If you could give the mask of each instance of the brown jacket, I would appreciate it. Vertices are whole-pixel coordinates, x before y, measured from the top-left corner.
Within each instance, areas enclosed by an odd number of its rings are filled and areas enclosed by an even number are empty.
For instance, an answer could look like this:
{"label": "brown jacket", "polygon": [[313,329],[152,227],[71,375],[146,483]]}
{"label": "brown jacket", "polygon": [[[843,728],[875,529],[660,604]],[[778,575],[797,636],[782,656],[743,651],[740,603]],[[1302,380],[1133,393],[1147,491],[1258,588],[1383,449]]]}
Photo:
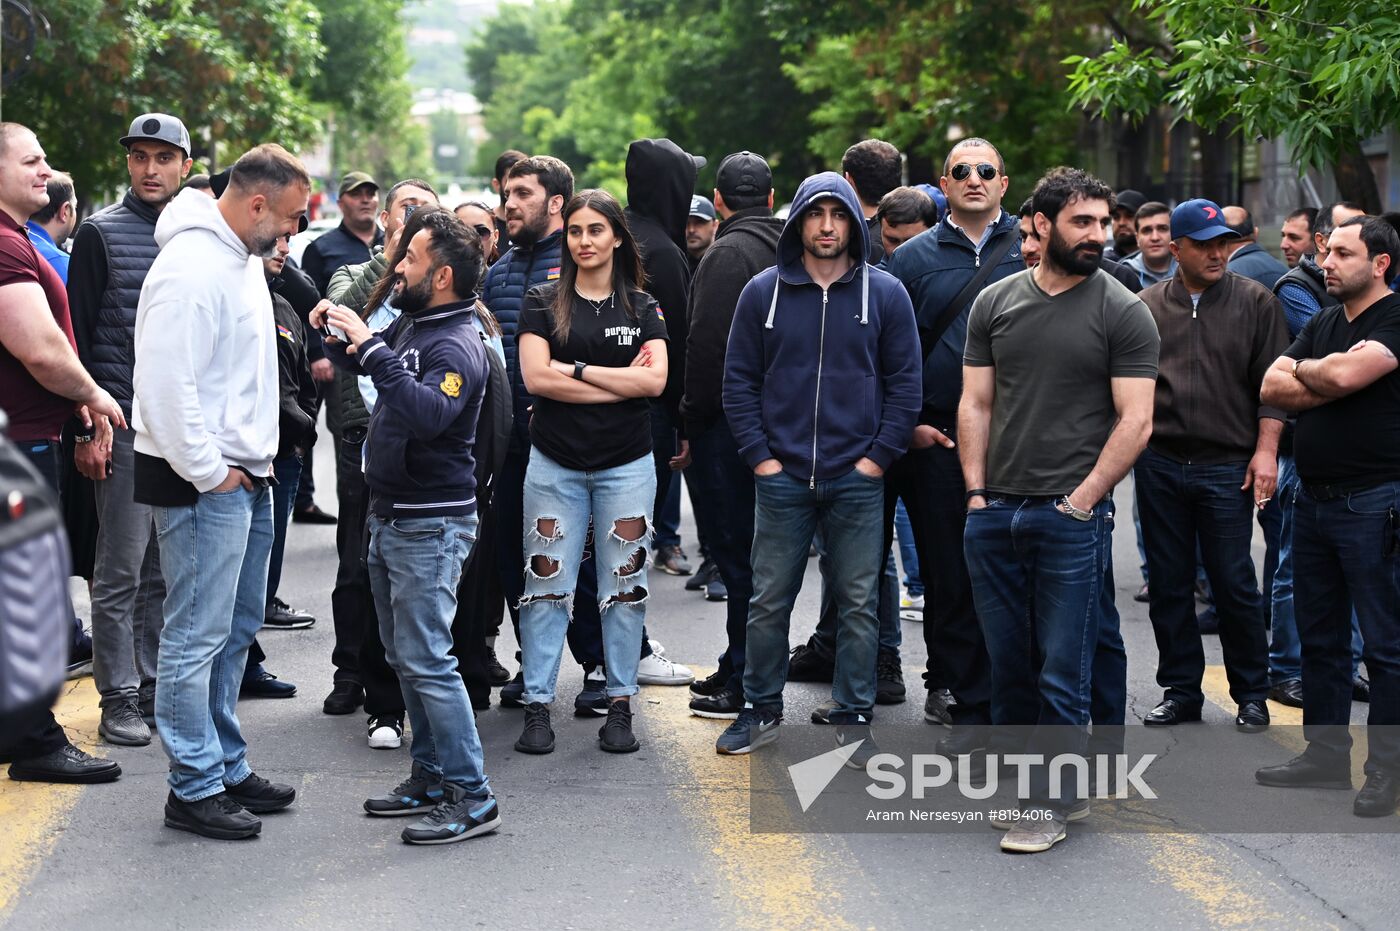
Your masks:
{"label": "brown jacket", "polygon": [[1213,463],[1249,460],[1255,452],[1259,418],[1285,419],[1284,411],[1260,405],[1260,389],[1265,372],[1290,344],[1282,307],[1269,289],[1231,271],[1201,295],[1198,307],[1194,307],[1179,270],[1171,278],[1146,288],[1139,296],[1151,311],[1161,336],[1161,350],[1155,396],[1153,429],[1148,448],[1175,461]]}

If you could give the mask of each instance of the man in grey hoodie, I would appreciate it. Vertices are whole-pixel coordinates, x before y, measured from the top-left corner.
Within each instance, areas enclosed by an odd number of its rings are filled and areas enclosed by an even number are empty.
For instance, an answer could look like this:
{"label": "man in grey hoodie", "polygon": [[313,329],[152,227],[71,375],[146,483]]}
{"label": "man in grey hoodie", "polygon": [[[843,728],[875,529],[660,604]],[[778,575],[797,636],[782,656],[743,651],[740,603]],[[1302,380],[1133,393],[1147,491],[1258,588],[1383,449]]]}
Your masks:
{"label": "man in grey hoodie", "polygon": [[138,306],[134,344],[135,500],[153,507],[167,589],[157,677],[156,716],[160,738],[171,763],[165,825],[216,839],[246,838],[261,832],[258,814],[290,806],[295,790],[257,777],[246,761],[246,746],[234,710],[250,644],[263,621],[272,526],[271,464],[278,447],[279,397],[274,317],[261,259],[275,253],[278,240],[295,233],[308,205],[309,179],[301,163],[278,145],[262,145],[235,162],[227,191],[215,202],[198,189],[181,192],[161,214],[155,233],[161,249],[146,278]]}

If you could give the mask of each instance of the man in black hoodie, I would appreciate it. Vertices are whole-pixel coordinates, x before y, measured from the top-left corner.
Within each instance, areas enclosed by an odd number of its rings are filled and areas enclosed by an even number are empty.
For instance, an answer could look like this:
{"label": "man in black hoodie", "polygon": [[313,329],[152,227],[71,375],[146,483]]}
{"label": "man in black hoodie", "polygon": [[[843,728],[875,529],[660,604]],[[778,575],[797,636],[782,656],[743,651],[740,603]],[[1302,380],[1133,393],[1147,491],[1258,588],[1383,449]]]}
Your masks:
{"label": "man in black hoodie", "polygon": [[[677,449],[677,429],[680,424],[680,404],[684,389],[684,363],[688,326],[685,310],[690,292],[690,268],[685,245],[686,226],[698,169],[706,163],[702,157],[690,155],[669,139],[638,139],[629,146],[625,168],[628,190],[626,218],[640,250],[646,278],[646,290],[658,301],[667,326],[670,365],[667,383],[661,397],[652,401],[653,450],[658,486],[652,512],[658,565],[672,546],[679,549],[678,529],[655,526],[655,516],[660,514],[673,478],[671,458],[686,455],[686,441]],[[689,669],[652,653],[648,640],[644,635],[642,664],[637,677],[642,684],[683,685],[694,680]]]}
{"label": "man in black hoodie", "polygon": [[710,555],[728,592],[727,643],[714,674],[692,686],[691,711],[700,717],[736,719],[743,705],[743,678],[748,606],[752,591],[750,556],[754,517],[754,476],[741,457],[722,408],[722,383],[729,332],[740,293],[754,275],[776,263],[776,250],[784,221],[773,217],[772,175],[763,157],[745,151],[728,155],[719,165],[713,201],[721,222],[714,241],[695,271],[687,314],[689,328],[681,412],[694,461],[686,472],[699,496],[713,512],[713,530],[706,539]]}

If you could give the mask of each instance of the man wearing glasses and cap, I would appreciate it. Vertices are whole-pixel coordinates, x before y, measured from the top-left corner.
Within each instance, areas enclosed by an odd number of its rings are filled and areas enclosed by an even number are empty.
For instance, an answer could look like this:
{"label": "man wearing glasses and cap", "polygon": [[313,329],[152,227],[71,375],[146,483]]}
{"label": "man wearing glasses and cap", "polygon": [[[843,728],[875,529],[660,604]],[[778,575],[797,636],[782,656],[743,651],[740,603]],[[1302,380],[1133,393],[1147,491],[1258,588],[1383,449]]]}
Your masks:
{"label": "man wearing glasses and cap", "polygon": [[[133,501],[134,429],[110,427],[104,418],[94,418],[93,430],[78,434],[75,459],[78,470],[94,482],[98,524],[92,595],[94,675],[102,710],[99,733],[107,743],[142,746],[152,741],[148,723],[153,720],[157,657],[165,592],[150,506]],[[162,112],[138,115],[119,142],[124,146],[131,185],[121,201],[91,216],[77,230],[70,267],[68,294],[79,356],[96,381],[117,399],[129,421],[132,412],[133,339],[139,296],[158,249],[154,234],[158,217],[177,192],[191,166],[189,133],[180,119]]]}

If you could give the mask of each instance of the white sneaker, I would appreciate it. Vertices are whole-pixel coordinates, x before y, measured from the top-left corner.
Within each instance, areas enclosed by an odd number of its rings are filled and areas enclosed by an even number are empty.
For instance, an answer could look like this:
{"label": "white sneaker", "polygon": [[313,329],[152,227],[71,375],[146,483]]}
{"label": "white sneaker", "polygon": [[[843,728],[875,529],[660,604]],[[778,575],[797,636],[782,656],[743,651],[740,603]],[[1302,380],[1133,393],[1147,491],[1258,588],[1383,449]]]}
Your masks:
{"label": "white sneaker", "polygon": [[925,599],[923,595],[911,596],[907,588],[901,590],[901,596],[900,605],[901,609],[914,610],[923,611],[925,606]]}
{"label": "white sneaker", "polygon": [[401,746],[403,731],[403,723],[400,719],[390,716],[370,718],[368,729],[368,744],[371,749],[396,749]]}
{"label": "white sneaker", "polygon": [[654,639],[650,639],[648,642],[653,653],[660,656],[665,656],[665,647],[658,641]]}
{"label": "white sneaker", "polygon": [[695,680],[695,675],[688,667],[671,661],[658,653],[654,652],[641,660],[638,667],[637,681],[641,684],[674,686],[687,685]]}

